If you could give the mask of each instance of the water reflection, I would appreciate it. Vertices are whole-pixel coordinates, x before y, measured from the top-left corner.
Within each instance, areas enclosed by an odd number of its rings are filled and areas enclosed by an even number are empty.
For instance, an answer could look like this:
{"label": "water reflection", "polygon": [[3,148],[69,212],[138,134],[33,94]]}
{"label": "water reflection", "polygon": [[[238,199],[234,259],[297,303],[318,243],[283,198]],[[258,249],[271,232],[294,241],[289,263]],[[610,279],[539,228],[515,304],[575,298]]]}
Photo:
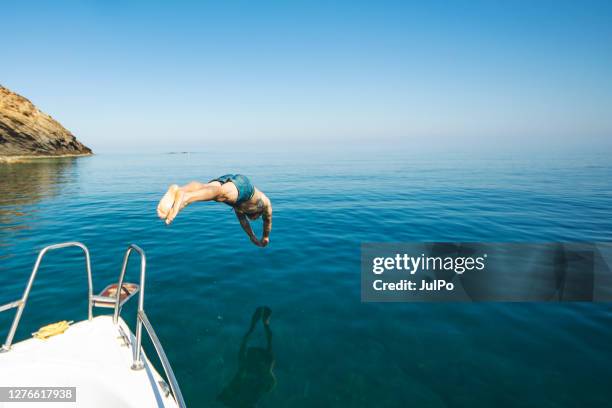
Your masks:
{"label": "water reflection", "polygon": [[43,199],[57,195],[64,175],[73,165],[77,158],[57,158],[55,159],[43,159],[20,163],[0,164],[0,226],[1,230],[14,229],[20,229],[19,225],[15,225],[19,217],[25,216],[24,207],[38,202]]}
{"label": "water reflection", "polygon": [[[276,384],[276,379],[273,371],[275,362],[272,346],[272,333],[270,327],[271,308],[264,306],[256,309],[251,319],[250,326],[242,340],[238,355],[239,366],[237,372],[232,379],[223,389],[216,399],[228,407],[243,408],[254,407],[264,394],[272,390]],[[254,331],[257,323],[261,320],[266,340],[266,347],[247,347],[250,338]]]}

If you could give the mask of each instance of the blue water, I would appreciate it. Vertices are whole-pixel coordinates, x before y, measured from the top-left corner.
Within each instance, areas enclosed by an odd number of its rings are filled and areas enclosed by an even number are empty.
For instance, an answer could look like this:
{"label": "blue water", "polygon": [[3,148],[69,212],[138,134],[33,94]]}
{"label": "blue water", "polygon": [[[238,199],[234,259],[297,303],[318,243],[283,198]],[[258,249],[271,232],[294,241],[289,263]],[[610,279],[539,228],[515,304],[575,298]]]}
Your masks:
{"label": "blue water", "polygon": [[[25,164],[0,165],[0,304],[20,296],[38,251],[45,244],[78,239],[91,249],[96,292],[116,279],[125,245],[134,241],[146,250],[149,264],[145,310],[161,338],[190,407],[223,406],[215,399],[238,371],[238,350],[256,306],[269,305],[276,386],[257,395],[261,407],[604,407],[612,397],[612,307],[606,304],[366,304],[360,303],[359,252],[360,242],[393,241],[612,241],[612,163],[607,155],[516,156],[422,155],[405,151],[341,151],[241,154],[228,150],[186,154],[100,155],[88,158],[48,160]],[[233,171],[248,175],[274,203],[274,224],[269,247],[262,249],[250,244],[228,206],[214,203],[196,204],[184,210],[169,228],[155,217],[156,203],[169,184],[209,179]],[[41,270],[18,333],[20,340],[43,324],[63,319],[83,319],[86,314],[86,280],[77,250],[51,254]],[[258,324],[248,346],[266,346],[264,332]],[[0,322],[7,329],[12,313],[2,313]],[[133,323],[133,305],[123,311],[128,321]]]}

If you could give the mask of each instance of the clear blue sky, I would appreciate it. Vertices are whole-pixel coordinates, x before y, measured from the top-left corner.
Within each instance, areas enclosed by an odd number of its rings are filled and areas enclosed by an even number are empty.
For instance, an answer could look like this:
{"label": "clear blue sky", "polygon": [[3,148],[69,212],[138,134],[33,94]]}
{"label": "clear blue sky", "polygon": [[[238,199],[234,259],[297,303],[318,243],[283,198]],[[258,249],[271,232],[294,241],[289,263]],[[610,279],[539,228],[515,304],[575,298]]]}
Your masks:
{"label": "clear blue sky", "polygon": [[443,145],[506,145],[545,146],[550,144],[598,146],[612,145],[612,2],[568,1],[510,1],[414,2],[358,1],[336,2],[296,1],[123,2],[117,1],[31,2],[4,2],[1,13],[0,83],[23,95],[56,118],[97,152],[146,147],[165,150],[202,149],[207,145],[269,141],[279,145],[353,143],[362,142],[397,143],[418,148]]}

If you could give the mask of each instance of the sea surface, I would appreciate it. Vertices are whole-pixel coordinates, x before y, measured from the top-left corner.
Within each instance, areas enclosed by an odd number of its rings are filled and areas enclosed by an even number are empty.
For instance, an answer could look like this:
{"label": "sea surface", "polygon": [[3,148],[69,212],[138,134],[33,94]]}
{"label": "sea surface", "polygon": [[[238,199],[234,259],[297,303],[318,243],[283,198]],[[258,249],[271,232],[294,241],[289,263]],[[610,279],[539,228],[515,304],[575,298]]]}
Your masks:
{"label": "sea surface", "polygon": [[[0,304],[20,297],[38,252],[46,244],[76,240],[87,244],[92,254],[95,292],[117,279],[126,244],[136,243],[146,250],[148,261],[145,309],[162,342],[190,407],[224,406],[217,398],[221,392],[238,407],[250,399],[265,407],[606,407],[612,399],[612,306],[608,304],[566,303],[494,303],[448,304],[361,303],[360,298],[360,246],[361,242],[444,241],[542,242],[551,241],[612,241],[612,161],[608,154],[512,155],[423,155],[408,151],[342,150],[245,153],[228,150],[167,154],[108,154],[0,166]],[[270,246],[262,249],[250,244],[228,205],[199,202],[185,209],[169,227],[156,218],[155,206],[169,184],[205,181],[225,173],[244,173],[271,198],[275,210]],[[86,317],[86,278],[77,249],[51,253],[42,266],[16,338],[24,339],[41,325],[65,319],[77,321]],[[240,369],[239,350],[257,306],[270,307],[271,353],[266,353],[266,336],[259,322],[245,345],[253,348],[244,363],[250,366],[239,385],[233,380]],[[13,314],[7,311],[0,316],[4,337]],[[124,307],[123,316],[133,325],[134,304]],[[135,281],[137,264],[134,260],[128,281]]]}

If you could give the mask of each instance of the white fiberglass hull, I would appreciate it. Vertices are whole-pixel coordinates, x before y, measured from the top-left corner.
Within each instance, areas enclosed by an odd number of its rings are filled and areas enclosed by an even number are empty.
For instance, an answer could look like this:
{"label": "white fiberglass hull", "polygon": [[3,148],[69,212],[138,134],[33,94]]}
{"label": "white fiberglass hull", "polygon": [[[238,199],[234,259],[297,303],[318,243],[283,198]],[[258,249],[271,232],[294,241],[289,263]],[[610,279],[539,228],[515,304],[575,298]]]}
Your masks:
{"label": "white fiberglass hull", "polygon": [[[52,403],[52,407],[115,408],[178,407],[162,378],[143,353],[144,368],[140,370],[132,370],[134,336],[121,318],[116,326],[113,322],[112,316],[99,316],[92,319],[76,323],[63,333],[44,340],[33,338],[13,344],[11,350],[0,354],[0,385],[7,387],[76,387],[76,402]],[[0,402],[0,408],[17,407],[15,408],[40,407],[42,403],[14,402]]]}

